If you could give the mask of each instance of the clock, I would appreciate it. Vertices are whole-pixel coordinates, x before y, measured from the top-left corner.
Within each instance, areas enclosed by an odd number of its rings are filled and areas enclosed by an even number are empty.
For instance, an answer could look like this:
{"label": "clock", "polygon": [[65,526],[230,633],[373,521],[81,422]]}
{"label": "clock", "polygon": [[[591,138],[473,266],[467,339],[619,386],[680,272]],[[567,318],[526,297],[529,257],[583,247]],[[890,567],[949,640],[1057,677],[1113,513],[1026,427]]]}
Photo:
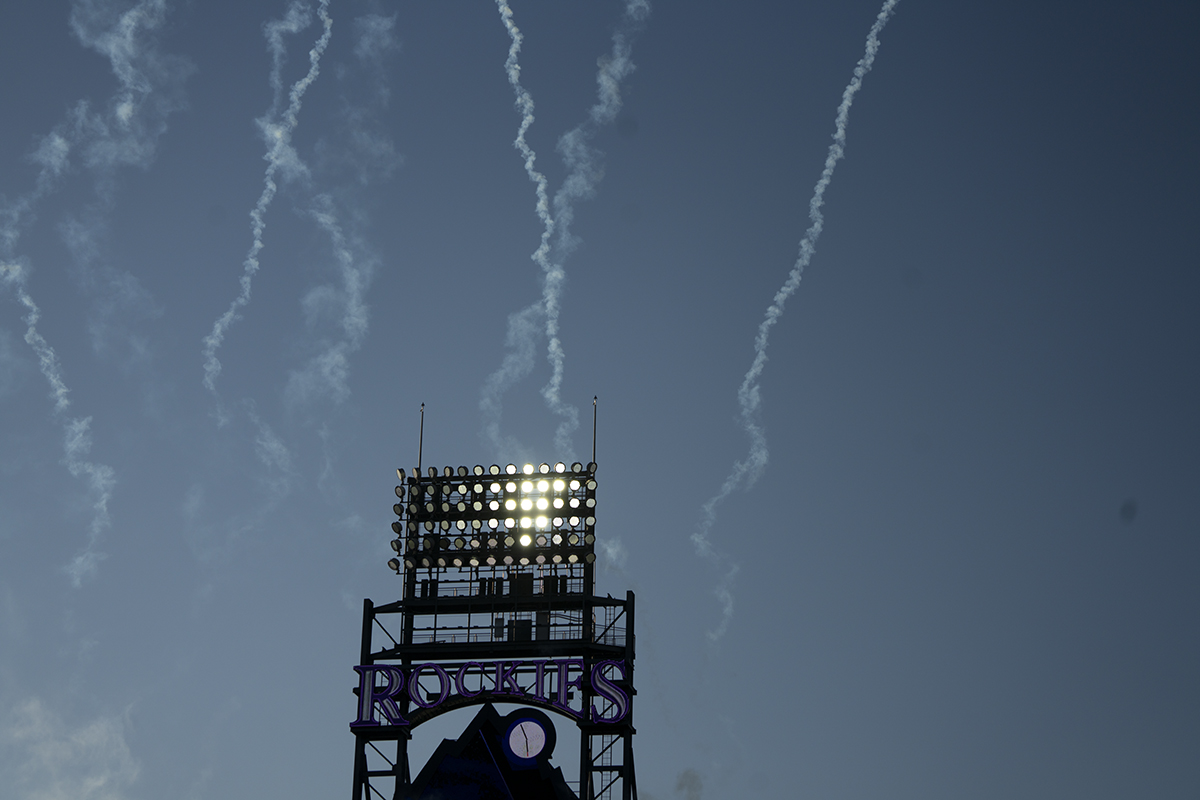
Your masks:
{"label": "clock", "polygon": [[540,723],[533,719],[526,718],[518,721],[509,728],[506,744],[513,756],[522,761],[535,759],[544,750],[547,740],[546,731]]}

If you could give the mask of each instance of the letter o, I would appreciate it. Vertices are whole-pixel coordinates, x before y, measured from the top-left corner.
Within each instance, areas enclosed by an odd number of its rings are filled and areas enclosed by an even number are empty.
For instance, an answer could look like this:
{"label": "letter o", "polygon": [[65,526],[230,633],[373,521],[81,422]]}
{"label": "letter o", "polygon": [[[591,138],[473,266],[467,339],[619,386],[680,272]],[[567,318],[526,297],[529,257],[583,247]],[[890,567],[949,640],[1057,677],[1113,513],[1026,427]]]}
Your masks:
{"label": "letter o", "polygon": [[[409,677],[408,693],[413,702],[417,705],[426,709],[438,706],[447,698],[450,690],[450,679],[444,669],[439,665],[431,663],[427,663],[415,667]],[[431,669],[439,678],[439,696],[434,702],[427,702],[421,695],[419,680],[421,672],[427,668]]]}

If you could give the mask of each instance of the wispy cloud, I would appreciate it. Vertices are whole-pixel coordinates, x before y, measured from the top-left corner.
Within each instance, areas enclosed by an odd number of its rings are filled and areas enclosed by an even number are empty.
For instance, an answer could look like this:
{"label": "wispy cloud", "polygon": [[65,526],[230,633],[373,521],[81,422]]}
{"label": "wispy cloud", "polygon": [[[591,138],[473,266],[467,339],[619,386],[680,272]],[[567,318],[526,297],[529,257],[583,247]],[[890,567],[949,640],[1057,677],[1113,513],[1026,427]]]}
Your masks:
{"label": "wispy cloud", "polygon": [[[75,0],[70,15],[71,30],[80,43],[106,57],[119,86],[103,107],[95,112],[87,101],[78,101],[56,128],[42,138],[28,158],[40,167],[34,188],[0,212],[0,282],[14,291],[18,303],[25,309],[26,341],[37,357],[39,368],[50,387],[50,397],[55,414],[62,417],[72,402],[57,354],[38,329],[41,311],[28,290],[30,275],[29,264],[14,254],[23,228],[33,219],[38,204],[72,169],[72,155],[93,176],[102,209],[111,203],[116,169],[127,166],[147,167],[153,159],[158,138],[165,132],[169,115],[183,106],[183,84],[192,69],[186,60],[163,54],[158,48],[158,34],[166,19],[166,0],[143,0],[132,5],[105,0]],[[102,535],[111,525],[107,507],[116,482],[112,467],[87,460],[91,447],[91,417],[64,420],[64,462],[73,476],[84,480],[93,508],[85,548],[64,568],[76,588],[95,571],[103,555],[96,549]],[[64,228],[68,242],[86,272],[99,252],[95,242],[103,225],[99,214],[86,224],[77,222]],[[131,276],[123,276],[123,291],[137,284]]]}
{"label": "wispy cloud", "polygon": [[75,588],[81,587],[84,580],[94,574],[99,564],[106,556],[97,550],[102,535],[111,525],[108,504],[116,484],[115,472],[111,467],[86,460],[92,446],[90,428],[92,417],[72,419],[66,424],[64,448],[66,464],[72,476],[83,479],[91,498],[93,512],[85,547],[65,568]]}
{"label": "wispy cloud", "polygon": [[[93,515],[89,525],[86,546],[65,569],[75,587],[80,587],[84,579],[94,574],[98,564],[105,556],[96,549],[102,535],[110,526],[108,504],[116,483],[114,471],[109,466],[88,461],[91,445],[90,426],[92,417],[68,419],[64,424],[64,462],[73,476],[84,480],[93,505]],[[0,279],[14,286],[18,300],[27,310],[24,320],[27,326],[25,340],[37,355],[40,369],[50,386],[50,395],[56,415],[63,415],[70,406],[69,390],[64,380],[57,355],[37,329],[41,311],[24,287],[24,272],[16,264],[0,264]]]}
{"label": "wispy cloud", "polygon": [[[328,13],[329,0],[321,0],[317,12],[323,31],[309,52],[310,67],[306,75],[293,84],[289,93],[287,107],[280,111],[282,88],[282,67],[286,56],[285,35],[295,34],[310,25],[311,17],[306,5],[293,1],[284,18],[266,23],[265,32],[272,57],[270,81],[274,94],[274,101],[268,114],[256,120],[267,146],[267,151],[264,157],[268,164],[264,177],[264,186],[257,203],[251,212],[253,243],[243,263],[243,273],[240,279],[240,291],[228,308],[214,323],[211,333],[204,338],[204,384],[209,391],[216,393],[216,380],[223,368],[217,354],[229,328],[239,316],[239,311],[250,302],[253,277],[260,268],[259,255],[264,246],[265,215],[278,189],[275,178],[278,172],[282,180],[290,180],[307,175],[307,168],[292,145],[292,136],[296,128],[304,94],[318,76],[320,61],[332,35],[332,20]],[[227,420],[222,411],[221,421]]]}
{"label": "wispy cloud", "polygon": [[151,295],[134,275],[104,263],[104,242],[108,233],[107,222],[98,210],[92,209],[80,216],[71,215],[59,225],[59,232],[76,265],[79,279],[85,291],[95,296],[95,300],[86,320],[93,352],[99,356],[108,357],[118,356],[122,359],[121,366],[126,369],[148,360],[151,347],[149,337],[136,332],[134,326],[142,321],[160,316],[162,312]]}
{"label": "wispy cloud", "polygon": [[[282,503],[291,495],[299,476],[295,455],[278,433],[260,417],[253,403],[247,400],[241,408],[252,427],[245,437],[254,459],[240,461],[247,465],[247,486],[253,494],[250,503],[237,506],[245,510],[230,513],[228,503],[212,501],[205,483],[193,483],[185,492],[180,505],[181,528],[193,556],[205,575],[197,590],[196,601],[203,601],[210,597],[223,579],[225,570],[245,543],[269,535],[273,528],[271,521]],[[260,467],[253,467],[255,460]]]}
{"label": "wispy cloud", "polygon": [[340,287],[322,286],[309,292],[303,302],[310,327],[316,327],[323,321],[333,320],[337,334],[324,342],[321,352],[311,358],[302,369],[291,373],[285,394],[290,402],[306,402],[325,397],[339,403],[349,398],[349,356],[360,348],[367,332],[369,317],[365,296],[373,272],[374,260],[362,255],[362,246],[352,244],[343,231],[338,219],[333,200],[328,194],[321,194],[315,200],[310,214],[330,240],[340,279]]}
{"label": "wispy cloud", "polygon": [[528,177],[535,186],[535,211],[543,226],[539,246],[530,257],[543,271],[542,299],[509,317],[506,344],[507,351],[499,368],[485,380],[480,403],[483,420],[482,434],[499,458],[521,448],[514,440],[499,433],[503,394],[533,370],[532,353],[540,336],[545,336],[551,376],[541,392],[548,408],[561,419],[555,431],[555,449],[562,458],[574,459],[573,435],[579,425],[579,409],[563,401],[561,394],[565,368],[565,352],[559,334],[562,294],[566,278],[564,262],[580,241],[569,232],[576,202],[593,196],[603,173],[599,165],[600,154],[588,142],[599,127],[611,123],[621,108],[620,83],[635,69],[631,58],[633,36],[641,29],[651,9],[648,0],[628,0],[612,40],[612,51],[599,59],[598,97],[584,121],[559,139],[558,148],[568,172],[551,205],[546,176],[536,168],[536,154],[525,137],[533,122],[535,105],[530,93],[521,85],[519,56],[524,36],[514,22],[512,9],[505,0],[497,0],[497,7],[511,42],[505,67],[521,120],[514,146],[522,156]]}
{"label": "wispy cloud", "polygon": [[0,753],[0,785],[6,786],[6,796],[43,800],[126,800],[139,775],[141,766],[133,756],[125,737],[129,724],[127,715],[102,716],[85,723],[69,723],[50,710],[37,698],[30,698],[9,711],[0,730]]}
{"label": "wispy cloud", "polygon": [[355,37],[354,54],[361,64],[369,69],[373,78],[372,82],[377,102],[386,106],[390,96],[390,89],[383,67],[387,58],[400,49],[400,45],[395,33],[396,15],[386,16],[378,14],[369,14],[356,18],[353,22]]}
{"label": "wispy cloud", "polygon": [[[900,0],[886,0],[868,34],[864,56],[860,59],[844,92],[836,116],[833,140],[809,205],[810,226],[799,244],[799,255],[782,287],[777,291],[760,324],[754,345],[755,357],[738,390],[739,423],[749,439],[750,447],[746,458],[736,462],[718,492],[702,506],[700,526],[690,537],[698,555],[716,564],[729,565],[731,559],[715,550],[710,534],[715,523],[717,506],[736,489],[749,489],[763,473],[769,460],[769,452],[765,430],[761,421],[761,388],[759,380],[767,362],[767,349],[770,331],[782,315],[786,301],[798,288],[802,274],[814,255],[816,243],[823,229],[824,220],[821,208],[837,163],[844,155],[849,112],[854,97],[861,87],[864,76],[870,71],[880,44],[879,36]],[[734,608],[732,587],[738,568],[732,563],[715,591],[722,608],[722,616],[717,627],[707,635],[715,641],[725,634],[732,619]]]}
{"label": "wispy cloud", "polygon": [[75,0],[70,17],[71,30],[82,44],[106,57],[120,86],[102,111],[92,112],[85,102],[77,105],[65,130],[74,132],[74,136],[57,132],[46,139],[39,151],[43,163],[61,172],[66,156],[65,140],[73,139],[82,152],[84,163],[92,169],[106,171],[122,166],[147,167],[154,158],[157,142],[166,129],[168,115],[184,106],[183,83],[194,69],[185,59],[163,53],[158,49],[156,37],[166,20],[168,4],[165,0],[142,0],[132,6],[107,0]]}

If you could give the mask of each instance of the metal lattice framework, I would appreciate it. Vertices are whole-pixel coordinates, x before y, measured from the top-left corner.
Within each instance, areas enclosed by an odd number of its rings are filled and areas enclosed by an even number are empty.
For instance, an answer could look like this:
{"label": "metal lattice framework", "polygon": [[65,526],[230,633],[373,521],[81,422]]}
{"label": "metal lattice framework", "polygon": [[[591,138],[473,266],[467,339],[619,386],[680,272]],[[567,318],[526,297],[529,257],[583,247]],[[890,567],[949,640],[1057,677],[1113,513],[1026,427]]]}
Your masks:
{"label": "metal lattice framework", "polygon": [[632,743],[633,732],[634,594],[629,591],[623,599],[595,596],[595,464],[552,465],[450,467],[407,475],[401,470],[392,546],[398,556],[388,563],[404,579],[402,600],[378,606],[365,599],[360,660],[360,720],[351,726],[355,736],[354,800],[408,800],[412,787],[407,744],[417,726],[449,711],[490,701],[535,706],[569,719],[579,729],[579,777],[575,789],[581,800],[637,800]]}

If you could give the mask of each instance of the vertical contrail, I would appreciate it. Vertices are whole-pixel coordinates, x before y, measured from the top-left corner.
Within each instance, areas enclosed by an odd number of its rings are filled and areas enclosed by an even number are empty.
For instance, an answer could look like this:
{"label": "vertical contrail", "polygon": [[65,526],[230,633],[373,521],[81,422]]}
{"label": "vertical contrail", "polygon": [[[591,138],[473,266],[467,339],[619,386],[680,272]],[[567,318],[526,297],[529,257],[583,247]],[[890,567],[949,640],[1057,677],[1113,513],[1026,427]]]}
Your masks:
{"label": "vertical contrail", "polygon": [[282,171],[284,178],[306,174],[306,168],[291,144],[304,94],[319,74],[319,62],[331,37],[332,21],[328,14],[329,0],[320,0],[317,12],[323,27],[322,33],[309,53],[310,67],[308,73],[291,87],[288,106],[279,118],[276,113],[282,88],[280,73],[286,50],[282,38],[285,33],[294,34],[307,27],[311,20],[306,7],[298,1],[292,3],[284,19],[267,23],[266,32],[273,62],[270,78],[276,99],[267,115],[257,121],[268,148],[264,157],[268,164],[264,178],[264,188],[256,205],[251,212],[253,243],[244,261],[239,294],[231,303],[227,311],[214,322],[212,332],[204,338],[204,385],[215,394],[215,382],[222,368],[216,354],[230,325],[238,318],[238,310],[247,305],[250,299],[252,279],[260,267],[258,256],[263,247],[264,216],[277,191],[276,173]]}
{"label": "vertical contrail", "polygon": [[592,197],[602,174],[597,164],[598,155],[587,143],[598,127],[611,123],[621,108],[620,82],[633,71],[631,40],[651,11],[648,0],[628,0],[613,39],[612,51],[599,59],[598,98],[584,122],[559,138],[558,149],[569,171],[551,206],[545,176],[535,168],[536,155],[524,137],[534,120],[532,95],[520,84],[519,55],[523,36],[512,20],[512,11],[506,0],[497,0],[497,6],[512,43],[504,67],[516,95],[516,106],[522,118],[514,145],[523,157],[527,174],[536,187],[536,212],[544,227],[539,245],[531,257],[543,271],[542,300],[510,316],[506,342],[507,353],[501,365],[485,382],[480,405],[485,419],[483,433],[498,453],[514,449],[515,441],[500,435],[499,426],[502,394],[532,370],[536,335],[543,332],[547,340],[547,355],[553,373],[541,392],[549,409],[562,419],[555,432],[555,449],[566,457],[573,452],[572,434],[578,427],[578,410],[560,398],[566,357],[559,335],[561,297],[566,276],[563,263],[579,242],[569,232],[576,201]]}
{"label": "vertical contrail", "polygon": [[[97,193],[105,203],[111,200],[113,173],[120,166],[148,166],[153,159],[156,143],[165,130],[169,114],[181,107],[180,88],[191,68],[182,59],[159,53],[151,36],[164,24],[167,8],[166,0],[142,0],[123,10],[104,0],[80,0],[71,6],[70,27],[80,43],[107,58],[120,86],[103,111],[93,111],[87,101],[76,102],[63,122],[41,140],[31,157],[40,168],[33,190],[0,213],[0,283],[14,288],[17,301],[25,309],[26,341],[36,355],[40,370],[48,382],[55,417],[63,416],[72,403],[57,354],[36,327],[42,314],[28,290],[28,269],[14,254],[23,227],[33,216],[36,205],[54,190],[56,182],[67,172],[73,155],[95,175]],[[102,534],[111,526],[108,504],[116,482],[113,468],[86,460],[91,448],[91,416],[64,420],[64,462],[73,477],[84,479],[92,499],[93,513],[85,548],[64,568],[77,588],[105,556],[96,549]]]}
{"label": "vertical contrail", "polygon": [[[766,363],[769,332],[782,314],[787,300],[797,289],[803,272],[811,260],[824,223],[822,211],[823,198],[837,163],[843,157],[850,106],[866,74],[871,69],[880,44],[879,35],[890,18],[899,0],[886,0],[868,34],[864,56],[860,59],[844,92],[837,112],[833,140],[809,205],[810,226],[799,244],[799,254],[785,282],[776,293],[761,322],[754,343],[755,357],[738,390],[739,422],[750,440],[750,448],[746,459],[737,462],[717,493],[702,506],[700,528],[690,536],[697,554],[714,563],[732,563],[713,547],[709,535],[716,520],[716,507],[736,488],[749,489],[761,475],[767,464],[769,455],[765,431],[759,419],[761,408],[761,388],[758,382]],[[732,584],[738,570],[737,564],[732,564],[715,591],[722,605],[722,617],[716,628],[707,634],[712,641],[718,640],[727,630],[733,615]]]}
{"label": "vertical contrail", "polygon": [[[104,555],[96,550],[100,537],[111,525],[108,509],[108,503],[115,485],[115,473],[111,467],[86,460],[91,447],[90,425],[92,417],[68,419],[64,424],[64,462],[73,477],[83,478],[93,499],[93,516],[89,528],[86,548],[65,567],[74,587],[80,587],[84,579],[93,572]],[[0,281],[14,287],[18,301],[27,311],[24,321],[27,327],[24,338],[37,356],[40,370],[50,385],[50,394],[56,416],[63,414],[70,406],[69,394],[56,353],[36,328],[41,312],[25,287],[26,273],[19,264],[3,262],[0,266]]]}

